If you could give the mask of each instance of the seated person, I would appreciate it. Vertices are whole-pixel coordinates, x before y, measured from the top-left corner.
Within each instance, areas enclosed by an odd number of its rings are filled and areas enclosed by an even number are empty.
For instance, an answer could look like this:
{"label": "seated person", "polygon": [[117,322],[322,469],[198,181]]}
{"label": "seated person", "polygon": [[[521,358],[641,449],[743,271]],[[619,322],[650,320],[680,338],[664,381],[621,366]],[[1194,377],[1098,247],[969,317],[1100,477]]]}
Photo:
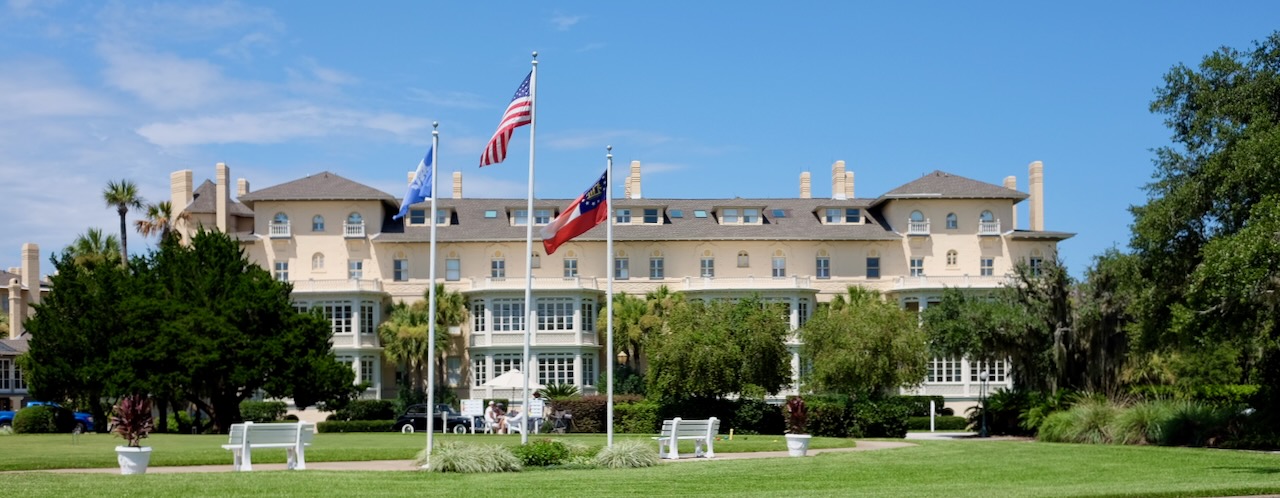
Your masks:
{"label": "seated person", "polygon": [[521,430],[521,423],[523,419],[523,413],[519,410],[513,408],[513,409],[504,416],[503,425],[508,433],[510,433],[511,429]]}
{"label": "seated person", "polygon": [[490,401],[484,413],[486,428],[496,434],[505,428],[503,424],[503,414],[501,410],[494,401]]}

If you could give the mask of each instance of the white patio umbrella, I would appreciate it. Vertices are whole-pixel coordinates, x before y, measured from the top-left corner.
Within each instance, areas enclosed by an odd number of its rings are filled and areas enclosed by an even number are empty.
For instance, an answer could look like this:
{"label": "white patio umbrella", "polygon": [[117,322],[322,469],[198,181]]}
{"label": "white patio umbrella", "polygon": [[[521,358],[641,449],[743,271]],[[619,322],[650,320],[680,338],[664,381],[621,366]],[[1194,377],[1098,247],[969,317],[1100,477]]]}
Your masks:
{"label": "white patio umbrella", "polygon": [[[512,369],[482,384],[483,386],[504,389],[523,389],[524,385],[524,380],[523,373],[517,369]],[[541,389],[546,386],[531,379],[529,384],[530,389]]]}

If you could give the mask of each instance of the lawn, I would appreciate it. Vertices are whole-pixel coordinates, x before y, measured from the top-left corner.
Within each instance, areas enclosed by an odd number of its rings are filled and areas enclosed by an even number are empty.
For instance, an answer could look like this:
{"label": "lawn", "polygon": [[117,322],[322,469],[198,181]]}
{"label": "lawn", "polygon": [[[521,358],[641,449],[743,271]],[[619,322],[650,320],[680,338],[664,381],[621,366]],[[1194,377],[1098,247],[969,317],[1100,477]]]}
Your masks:
{"label": "lawn", "polygon": [[[616,470],[541,470],[507,474],[464,475],[417,472],[346,472],[324,471],[187,474],[151,474],[139,476],[29,472],[0,474],[0,487],[9,496],[243,496],[254,495],[289,496],[519,496],[666,496],[689,495],[712,496],[1043,496],[1218,496],[1280,493],[1280,454],[1185,448],[1058,444],[1010,441],[918,441],[919,446],[878,451],[831,453],[801,459],[787,458],[683,462],[642,469]],[[1,458],[10,460],[12,437],[0,439]]]}
{"label": "lawn", "polygon": [[[124,441],[109,434],[86,434],[74,439],[70,434],[51,435],[15,435],[0,437],[0,471],[76,468],[117,467],[113,448]],[[324,433],[316,435],[312,445],[305,450],[308,462],[412,459],[425,445],[425,434],[373,433]],[[192,435],[154,434],[143,442],[153,448],[151,466],[231,465],[231,453],[220,446],[227,443],[227,435]],[[785,451],[785,442],[781,436],[739,436],[730,441],[725,437],[714,443],[717,453],[772,451]],[[516,445],[520,443],[520,435],[470,435],[436,434],[436,442],[459,440]],[[285,463],[285,449],[260,449],[253,451],[253,463]],[[554,438],[594,446],[604,446],[606,436],[593,434],[554,435]],[[813,438],[811,448],[833,448],[854,446],[853,440],[834,438]],[[681,442],[681,452],[692,454],[694,448],[691,441]],[[616,438],[648,438],[642,435],[617,435]],[[530,435],[530,439],[545,438],[551,435]]]}

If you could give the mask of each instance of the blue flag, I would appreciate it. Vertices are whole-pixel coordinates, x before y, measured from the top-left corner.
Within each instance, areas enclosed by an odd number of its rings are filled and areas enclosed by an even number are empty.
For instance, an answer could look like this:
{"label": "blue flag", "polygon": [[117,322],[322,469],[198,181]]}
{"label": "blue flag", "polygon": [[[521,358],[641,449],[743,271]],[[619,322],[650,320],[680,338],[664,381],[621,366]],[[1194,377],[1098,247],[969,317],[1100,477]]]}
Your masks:
{"label": "blue flag", "polygon": [[425,201],[432,197],[433,167],[433,149],[430,148],[417,167],[414,178],[410,183],[405,197],[401,205],[399,213],[392,218],[399,219],[407,215],[410,205]]}

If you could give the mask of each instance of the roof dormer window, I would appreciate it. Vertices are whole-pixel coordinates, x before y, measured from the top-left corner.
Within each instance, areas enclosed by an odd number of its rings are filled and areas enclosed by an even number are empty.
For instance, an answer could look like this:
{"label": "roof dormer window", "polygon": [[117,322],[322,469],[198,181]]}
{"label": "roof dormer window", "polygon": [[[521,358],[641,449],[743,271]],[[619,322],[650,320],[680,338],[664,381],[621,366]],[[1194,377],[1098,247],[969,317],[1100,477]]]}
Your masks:
{"label": "roof dormer window", "polygon": [[643,224],[660,224],[661,222],[660,210],[655,208],[647,208],[643,210]]}
{"label": "roof dormer window", "polygon": [[761,213],[761,209],[757,208],[719,208],[720,225],[727,225],[750,224],[757,225],[762,223]]}
{"label": "roof dormer window", "polygon": [[856,208],[827,208],[824,210],[823,223],[828,225],[837,224],[858,224],[862,223],[862,219],[860,209]]}

